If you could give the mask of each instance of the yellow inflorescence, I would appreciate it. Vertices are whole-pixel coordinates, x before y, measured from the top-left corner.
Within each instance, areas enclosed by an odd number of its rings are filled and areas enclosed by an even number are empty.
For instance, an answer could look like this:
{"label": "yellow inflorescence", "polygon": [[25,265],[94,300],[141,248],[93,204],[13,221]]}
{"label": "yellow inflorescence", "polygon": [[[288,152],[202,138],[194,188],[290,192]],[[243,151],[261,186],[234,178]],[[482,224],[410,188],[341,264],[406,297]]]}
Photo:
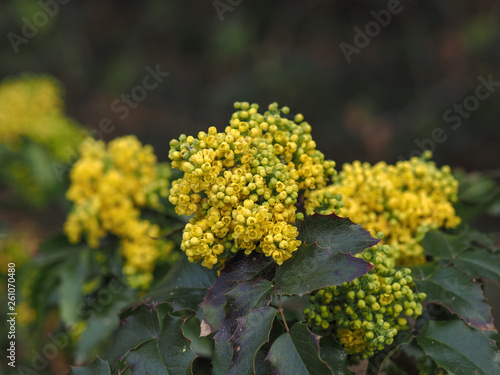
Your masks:
{"label": "yellow inflorescence", "polygon": [[[312,192],[305,204],[307,214],[316,211],[325,214],[335,212],[341,216],[348,217],[354,222],[360,224],[374,235],[381,231],[384,235],[384,242],[391,245],[399,264],[416,264],[425,262],[423,249],[420,243],[426,232],[444,226],[448,228],[456,227],[460,222],[460,218],[456,215],[452,204],[457,198],[458,183],[452,175],[448,166],[438,169],[433,162],[428,161],[424,158],[413,158],[409,161],[402,161],[393,166],[380,162],[372,166],[367,163],[354,162],[353,164],[345,164],[332,185]],[[324,203],[329,201],[334,201],[329,205]],[[427,159],[432,155],[426,153]],[[341,198],[343,207],[339,203]]]}
{"label": "yellow inflorescence", "polygon": [[321,289],[315,296],[311,297],[312,306],[304,311],[308,324],[316,331],[322,334],[333,332],[349,354],[359,358],[367,358],[373,355],[375,351],[384,349],[385,345],[390,345],[399,331],[409,329],[406,317],[418,317],[422,312],[421,301],[426,297],[424,293],[417,294],[413,292],[413,283],[410,269],[406,268],[396,270],[391,246],[379,244],[372,248],[365,250],[361,255],[364,259],[373,263],[376,267],[367,274],[356,279],[338,286]]}
{"label": "yellow inflorescence", "polygon": [[123,272],[127,275],[130,285],[134,287],[145,287],[151,282],[155,262],[165,250],[172,249],[165,242],[156,240],[160,233],[160,228],[155,224],[141,218],[141,208],[147,207],[155,209],[160,209],[159,198],[168,196],[168,178],[171,172],[166,164],[158,164],[151,145],[144,146],[133,136],[125,136],[111,141],[107,147],[103,142],[90,138],[81,143],[80,156],[70,172],[71,185],[66,195],[75,205],[66,222],[64,228],[71,242],[79,242],[84,232],[88,243],[93,248],[98,248],[100,239],[109,233],[121,238],[121,251],[126,261]]}
{"label": "yellow inflorescence", "polygon": [[230,123],[223,132],[218,132],[214,126],[206,132],[200,132],[197,137],[181,135],[179,139],[171,141],[169,157],[172,161],[172,167],[180,169],[185,174],[182,178],[173,182],[169,199],[179,215],[194,215],[184,230],[181,248],[192,262],[202,261],[203,265],[209,268],[241,249],[247,254],[256,251],[272,257],[279,264],[290,258],[300,244],[296,227],[291,224],[302,214],[296,214],[295,204],[300,193],[325,186],[329,177],[335,174],[335,162],[324,160],[324,155],[318,151],[310,133],[311,127],[299,113],[292,121],[285,117],[289,112],[287,106],[279,109],[277,103],[270,104],[265,114],[258,113],[258,104],[241,103],[237,102]]}
{"label": "yellow inflorescence", "polygon": [[63,102],[61,96],[61,90],[56,81],[48,77],[28,77],[12,80],[6,80],[0,86],[0,144],[5,144],[14,149],[20,146],[24,138],[45,146],[56,160],[67,162],[72,152],[84,138],[82,130],[75,122],[65,116]]}

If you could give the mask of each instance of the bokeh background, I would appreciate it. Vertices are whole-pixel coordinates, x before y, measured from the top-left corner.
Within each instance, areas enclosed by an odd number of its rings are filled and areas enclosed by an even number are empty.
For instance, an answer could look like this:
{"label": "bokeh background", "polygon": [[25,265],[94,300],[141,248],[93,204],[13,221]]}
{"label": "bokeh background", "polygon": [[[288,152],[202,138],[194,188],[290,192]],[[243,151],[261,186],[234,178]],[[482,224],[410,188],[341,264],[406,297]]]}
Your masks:
{"label": "bokeh background", "polygon": [[[483,191],[491,195],[491,184],[500,177],[500,3],[495,0],[460,2],[450,0],[352,1],[313,0],[253,1],[248,0],[192,1],[172,0],[163,2],[148,0],[138,2],[103,0],[76,1],[60,0],[13,0],[0,2],[0,80],[26,73],[49,74],[61,82],[65,90],[66,113],[97,137],[109,140],[127,134],[135,134],[144,143],[152,144],[160,160],[167,161],[168,141],[183,133],[194,134],[213,125],[222,130],[228,123],[234,101],[257,102],[263,107],[274,101],[291,108],[292,113],[300,112],[311,125],[318,148],[340,165],[355,160],[374,162],[382,160],[393,163],[422,151],[421,144],[433,149],[435,162],[468,172],[480,171],[491,176]],[[12,193],[3,186],[0,192],[0,223],[29,233],[22,244],[27,254],[34,254],[41,239],[61,228],[69,205],[59,202],[36,208],[23,206],[11,200]],[[481,81],[480,77],[495,82],[487,99],[477,101],[477,107],[453,122],[443,117],[474,96]],[[169,73],[153,90],[141,90],[149,68]],[[374,13],[383,14],[391,6],[398,9],[377,32],[373,32]],[[498,230],[498,216],[477,217],[476,224],[482,230]],[[355,44],[357,29],[364,31],[371,22],[373,35],[365,47]],[[134,99],[124,111],[126,97],[147,93],[138,104]],[[441,143],[430,142],[436,129],[441,129]],[[359,49],[346,58],[341,45]],[[489,213],[500,213],[499,199]],[[470,197],[480,197],[482,193],[479,187]],[[74,159],[68,154],[68,166]],[[104,121],[107,131],[101,132]]]}
{"label": "bokeh background", "polygon": [[[341,163],[358,159],[373,162],[381,160],[392,162],[418,148],[414,141],[430,138],[433,130],[440,126],[449,138],[435,149],[435,160],[470,170],[497,168],[500,159],[499,88],[486,100],[454,131],[443,119],[444,112],[474,93],[479,77],[491,75],[496,82],[500,81],[500,4],[493,0],[466,2],[425,0],[400,2],[400,13],[392,15],[390,22],[358,53],[351,54],[349,64],[339,46],[343,41],[354,46],[355,26],[364,30],[367,23],[375,19],[370,12],[387,9],[389,1],[235,1],[146,1],[136,2],[103,0],[69,1],[26,43],[19,44],[16,54],[7,35],[11,32],[22,36],[23,17],[31,21],[41,7],[36,0],[14,0],[0,3],[0,26],[1,44],[0,77],[5,77],[23,72],[49,73],[65,84],[67,113],[90,128],[98,128],[101,118],[111,118],[116,126],[106,139],[134,132],[141,140],[153,144],[161,157],[167,155],[167,141],[183,132],[192,133],[213,125],[226,126],[234,100],[245,100],[265,106],[274,101],[302,113],[311,124],[319,147],[327,156]],[[122,120],[111,109],[112,102],[141,84],[146,73],[145,67],[158,65],[171,74]]]}

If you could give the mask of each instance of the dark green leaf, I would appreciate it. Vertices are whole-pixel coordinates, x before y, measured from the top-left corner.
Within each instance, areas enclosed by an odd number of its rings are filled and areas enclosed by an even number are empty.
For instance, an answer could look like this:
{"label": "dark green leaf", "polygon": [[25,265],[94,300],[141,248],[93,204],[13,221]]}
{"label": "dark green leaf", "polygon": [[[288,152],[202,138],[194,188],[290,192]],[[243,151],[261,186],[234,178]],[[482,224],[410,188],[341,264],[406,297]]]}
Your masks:
{"label": "dark green leaf", "polygon": [[438,365],[450,373],[450,375],[489,375],[500,374],[500,352],[497,348],[494,341],[486,337],[483,332],[466,326],[465,322],[458,320],[450,321],[429,321],[425,331],[417,337],[417,341],[427,355],[431,357]]}
{"label": "dark green leaf", "polygon": [[160,281],[157,287],[155,287],[154,291],[161,290],[164,288],[173,288],[177,287],[182,288],[208,288],[212,286],[216,279],[216,272],[212,269],[205,268],[199,263],[191,263],[183,253],[180,258],[176,263],[169,271],[162,281]]}
{"label": "dark green leaf", "polygon": [[432,231],[427,233],[422,242],[426,254],[441,259],[446,259],[450,260],[468,248],[468,243],[463,236],[449,235],[441,231]]}
{"label": "dark green leaf", "polygon": [[489,234],[478,231],[468,227],[464,233],[464,236],[468,243],[470,248],[475,248],[480,247],[492,252],[498,251],[499,247],[495,244],[496,240],[496,234]]}
{"label": "dark green leaf", "polygon": [[194,352],[199,356],[206,358],[212,358],[214,351],[214,342],[213,337],[200,337],[200,320],[197,316],[193,316],[187,320],[183,327],[183,332],[186,337],[191,341],[191,347]]}
{"label": "dark green leaf", "polygon": [[192,363],[196,356],[190,348],[190,341],[182,334],[182,328],[184,320],[167,314],[163,321],[162,333],[157,337],[150,340],[141,345],[136,349],[131,351],[125,358],[130,365],[133,374],[161,375],[179,375],[183,374],[190,375],[191,371]]}
{"label": "dark green leaf", "polygon": [[145,305],[141,305],[128,317],[120,323],[120,327],[114,336],[113,340],[113,344],[105,358],[113,363],[118,359],[122,359],[131,350],[135,349],[142,344],[149,340],[158,336],[160,331],[160,325],[157,311],[151,309]]}
{"label": "dark green leaf", "polygon": [[266,360],[267,352],[267,351],[261,349],[257,352],[254,364],[254,371],[255,375],[268,375],[272,373],[272,370],[270,362]]}
{"label": "dark green leaf", "polygon": [[477,203],[487,201],[490,199],[490,195],[495,191],[496,185],[495,180],[491,177],[484,174],[474,173],[470,173],[470,174],[462,176],[462,180],[459,186],[459,198],[467,201]]}
{"label": "dark green leaf", "polygon": [[75,254],[85,249],[89,249],[87,245],[81,244],[71,244],[64,233],[59,233],[50,237],[39,245],[39,255],[36,260],[39,265],[43,265],[59,261],[72,261]]}
{"label": "dark green leaf", "polygon": [[411,276],[415,279],[423,280],[437,271],[441,267],[436,263],[427,263],[420,265],[412,266],[408,267],[411,269]]}
{"label": "dark green leaf", "polygon": [[274,261],[261,255],[255,255],[247,256],[243,254],[238,254],[230,260],[226,262],[225,266],[214,284],[209,290],[204,299],[202,304],[203,312],[202,329],[201,334],[204,336],[216,331],[220,328],[225,318],[224,306],[226,305],[226,294],[237,285],[237,283],[250,280],[262,273],[274,267]]}
{"label": "dark green leaf", "polygon": [[97,300],[93,310],[88,315],[86,328],[77,343],[75,352],[76,362],[85,361],[89,355],[101,343],[113,333],[119,327],[119,313],[124,307],[130,304],[130,300],[126,295],[118,294],[108,299]]}
{"label": "dark green leaf", "polygon": [[315,214],[307,217],[303,220],[298,222],[297,226],[299,233],[299,239],[306,245],[310,245],[314,244],[323,249],[329,249],[331,254],[334,255],[340,252],[344,254],[355,254],[360,252],[365,249],[373,246],[379,242],[379,240],[371,236],[369,232],[362,228],[361,225],[353,223],[349,218],[342,218],[334,214],[327,215]]}
{"label": "dark green leaf", "polygon": [[215,348],[213,364],[214,364],[214,374],[225,374],[228,370],[234,355],[234,349],[230,339],[236,331],[238,323],[238,318],[245,317],[253,310],[269,306],[272,290],[272,285],[268,280],[262,279],[251,281],[239,282],[227,295],[226,316],[223,322],[222,326],[214,337],[215,343]]}
{"label": "dark green leaf", "polygon": [[174,311],[182,310],[186,309],[194,311],[198,310],[200,304],[202,303],[203,299],[207,292],[207,289],[197,288],[187,288],[175,287],[173,288],[166,288],[159,292],[155,293],[154,297],[152,297],[152,300],[160,303],[163,302],[171,302],[173,305]]}
{"label": "dark green leaf", "polygon": [[262,345],[269,340],[269,336],[274,318],[278,312],[275,308],[268,307],[263,308],[251,311],[248,315],[238,319],[238,325],[236,330],[231,339],[234,351],[232,363],[227,374],[232,375],[248,374],[251,375],[254,373],[254,363],[257,352]]}
{"label": "dark green leaf", "polygon": [[73,262],[62,269],[61,276],[60,296],[61,294],[60,307],[61,317],[64,323],[66,324],[73,325],[78,321],[79,305],[83,299],[83,295],[82,288],[85,282],[87,273],[88,255],[89,255],[88,251],[83,251],[78,254],[78,257],[72,257]]}
{"label": "dark green leaf", "polygon": [[348,355],[341,344],[332,336],[327,336],[321,338],[319,345],[321,358],[326,362],[335,375],[347,375],[352,374],[347,367],[347,359]]}
{"label": "dark green leaf", "polygon": [[436,303],[444,306],[453,313],[479,329],[486,330],[492,330],[494,329],[490,306],[486,303],[479,283],[472,281],[470,276],[459,270],[453,267],[447,267],[438,270],[438,271],[424,280],[415,280],[418,290],[427,294],[426,301]]}
{"label": "dark green leaf", "polygon": [[303,295],[324,287],[339,285],[345,282],[351,281],[369,272],[374,266],[362,259],[355,257],[350,254],[333,253],[328,249],[323,249],[315,245],[306,246],[302,245],[296,252],[293,257],[285,262],[277,268],[275,280],[276,289],[278,294],[293,295]]}
{"label": "dark green leaf", "polygon": [[247,315],[252,310],[263,307],[268,307],[271,300],[273,286],[270,281],[263,279],[257,279],[257,280],[238,283],[232,290],[227,293],[227,310],[229,310],[228,316],[239,317]]}
{"label": "dark green leaf", "polygon": [[495,253],[491,253],[485,250],[474,250],[472,251],[467,251],[463,253],[453,262],[464,271],[477,278],[485,277],[490,279],[500,285],[500,254]]}
{"label": "dark green leaf", "polygon": [[69,375],[111,375],[111,370],[108,362],[104,361],[100,358],[96,358],[94,362],[90,365],[81,367],[73,367]]}
{"label": "dark green leaf", "polygon": [[143,298],[145,300],[151,300],[159,302],[172,302],[174,307],[174,311],[185,309],[196,311],[203,300],[203,298],[206,294],[209,287],[212,286],[216,279],[215,271],[202,266],[198,263],[190,263],[184,253],[179,260],[170,270],[165,277],[148,295]]}
{"label": "dark green leaf", "polygon": [[233,358],[234,352],[233,346],[230,340],[236,328],[234,323],[230,320],[226,319],[223,324],[214,337],[215,342],[214,353],[213,362],[212,360],[213,368],[213,375],[222,375],[226,374],[229,368]]}
{"label": "dark green leaf", "polygon": [[331,374],[328,365],[320,358],[319,347],[319,337],[311,333],[303,323],[295,323],[290,330],[290,333],[286,333],[277,338],[271,347],[267,358],[277,373],[285,375],[290,374],[309,374],[314,375]]}

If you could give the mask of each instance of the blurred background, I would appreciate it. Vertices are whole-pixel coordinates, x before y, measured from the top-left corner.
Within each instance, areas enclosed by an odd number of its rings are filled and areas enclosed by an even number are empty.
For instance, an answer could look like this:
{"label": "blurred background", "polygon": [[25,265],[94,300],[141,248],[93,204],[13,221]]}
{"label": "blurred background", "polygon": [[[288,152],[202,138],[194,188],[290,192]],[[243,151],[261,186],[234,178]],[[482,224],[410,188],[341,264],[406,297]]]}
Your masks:
{"label": "blurred background", "polygon": [[[499,230],[500,199],[495,183],[500,177],[500,4],[494,0],[466,2],[427,0],[358,1],[298,0],[276,1],[222,0],[190,1],[172,0],[165,2],[146,0],[140,2],[101,0],[78,1],[60,0],[12,0],[0,2],[0,80],[17,77],[21,74],[47,74],[60,81],[64,92],[65,114],[76,124],[80,124],[97,139],[110,140],[126,134],[135,134],[143,143],[152,144],[160,161],[167,161],[169,141],[182,133],[193,134],[215,124],[221,131],[228,123],[235,101],[256,102],[264,108],[273,101],[290,107],[292,113],[300,112],[311,125],[317,148],[340,165],[355,160],[393,163],[419,154],[425,149],[433,150],[436,163],[469,172],[482,172],[488,179],[477,178],[465,193],[471,203],[483,204],[481,210],[463,208],[462,214],[477,217],[476,225],[484,231]],[[28,258],[35,254],[40,240],[60,229],[69,207],[68,202],[47,200],[37,205],[12,200],[12,192],[0,183],[0,242],[7,239],[4,229],[20,234],[15,246]],[[49,170],[50,178],[58,177],[59,191],[66,190],[68,169],[76,157],[73,147],[58,162],[58,170]],[[487,205],[490,216],[479,215]]]}
{"label": "blurred background", "polygon": [[[221,128],[227,124],[235,100],[244,100],[265,106],[274,101],[304,115],[311,124],[319,149],[339,163],[353,160],[393,162],[421,148],[414,142],[432,138],[433,129],[442,128],[447,139],[435,148],[435,161],[472,170],[497,169],[500,158],[500,128],[497,123],[500,113],[500,86],[476,107],[472,99],[460,126],[452,128],[457,121],[443,120],[444,113],[475,93],[479,75],[500,83],[500,4],[493,0],[466,2],[425,0],[419,1],[283,1],[275,2],[231,0],[189,2],[180,0],[131,2],[99,0],[81,2],[48,0],[17,0],[0,3],[1,62],[0,78],[27,72],[51,74],[64,84],[67,114],[91,129],[98,129],[101,119],[113,120],[114,130],[104,135],[105,140],[133,132],[144,142],[153,144],[160,157],[167,158],[167,141],[183,132],[192,134],[213,124]],[[118,110],[124,103],[112,104],[141,84],[147,74],[146,66],[171,73],[125,116],[126,112]],[[387,11],[389,3],[398,4],[397,13],[376,30],[373,13]],[[44,21],[42,3],[60,8]],[[365,33],[368,25],[368,43],[355,39],[357,27]],[[348,59],[340,46],[343,42],[350,45]],[[36,27],[33,33],[25,25],[30,22]],[[140,89],[134,97],[142,98]],[[29,32],[23,37],[23,26]]]}

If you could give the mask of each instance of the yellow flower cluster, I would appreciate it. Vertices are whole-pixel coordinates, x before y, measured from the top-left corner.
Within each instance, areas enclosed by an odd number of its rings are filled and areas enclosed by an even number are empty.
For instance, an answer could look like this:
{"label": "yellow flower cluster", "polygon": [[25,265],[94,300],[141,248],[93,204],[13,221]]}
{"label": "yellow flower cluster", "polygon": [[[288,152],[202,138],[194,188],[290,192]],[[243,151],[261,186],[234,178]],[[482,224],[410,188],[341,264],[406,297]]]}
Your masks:
{"label": "yellow flower cluster", "polygon": [[121,239],[121,252],[125,259],[124,274],[128,276],[129,284],[134,287],[147,287],[151,280],[155,262],[166,248],[171,249],[165,242],[154,239],[160,235],[159,226],[141,218],[141,208],[161,209],[159,198],[168,196],[168,179],[171,169],[165,164],[158,164],[152,147],[148,145],[144,146],[133,136],[125,136],[111,141],[106,148],[104,142],[88,138],[80,146],[80,156],[70,172],[71,185],[66,195],[75,205],[65,224],[64,229],[71,242],[75,243],[81,240],[82,234],[85,233],[88,244],[93,248],[98,248],[100,240],[108,234],[113,234]]}
{"label": "yellow flower cluster", "polygon": [[270,256],[279,264],[290,258],[300,244],[296,227],[292,225],[303,214],[297,214],[295,204],[301,192],[326,186],[328,178],[335,173],[335,162],[324,160],[324,155],[317,150],[311,135],[311,127],[299,113],[291,120],[285,117],[289,112],[287,106],[279,109],[277,103],[270,104],[265,114],[258,113],[258,104],[241,103],[237,102],[230,123],[223,132],[217,132],[215,127],[209,128],[208,133],[200,132],[197,137],[181,135],[179,139],[171,141],[169,157],[172,161],[172,167],[180,169],[184,174],[182,178],[173,182],[169,198],[179,215],[194,215],[184,230],[181,248],[192,262],[202,261],[203,265],[209,268],[242,249],[247,255],[254,251]]}
{"label": "yellow flower cluster", "polygon": [[347,352],[357,358],[367,358],[373,355],[375,351],[384,349],[385,345],[391,345],[398,332],[409,328],[406,317],[418,317],[422,312],[421,301],[427,296],[423,293],[414,293],[412,289],[414,285],[408,267],[396,271],[391,246],[378,244],[374,247],[364,251],[361,255],[365,260],[372,262],[375,266],[369,273],[343,285],[320,289],[317,294],[310,299],[312,304],[310,308],[303,310],[307,321],[314,331],[321,333],[333,332],[342,344]]}
{"label": "yellow flower cluster", "polygon": [[66,162],[72,149],[76,149],[84,137],[82,130],[75,122],[65,116],[63,102],[61,96],[61,90],[57,82],[51,78],[44,76],[27,76],[17,79],[6,80],[0,86],[0,144],[5,144],[14,149],[21,146],[24,137],[47,148],[56,160]]}
{"label": "yellow flower cluster", "polygon": [[[409,161],[401,161],[394,165],[388,165],[382,162],[372,165],[356,161],[352,164],[345,164],[332,185],[312,192],[305,203],[306,212],[310,214],[316,211],[325,214],[335,212],[341,216],[348,217],[354,222],[360,224],[374,235],[379,232],[384,233],[384,242],[392,246],[399,264],[419,264],[425,261],[423,249],[420,243],[427,231],[441,227],[452,228],[460,224],[460,218],[456,215],[452,204],[457,198],[458,183],[452,175],[448,166],[437,168],[434,163],[427,160],[432,154],[426,153],[424,158],[413,158]],[[338,202],[341,195],[343,208]]]}

